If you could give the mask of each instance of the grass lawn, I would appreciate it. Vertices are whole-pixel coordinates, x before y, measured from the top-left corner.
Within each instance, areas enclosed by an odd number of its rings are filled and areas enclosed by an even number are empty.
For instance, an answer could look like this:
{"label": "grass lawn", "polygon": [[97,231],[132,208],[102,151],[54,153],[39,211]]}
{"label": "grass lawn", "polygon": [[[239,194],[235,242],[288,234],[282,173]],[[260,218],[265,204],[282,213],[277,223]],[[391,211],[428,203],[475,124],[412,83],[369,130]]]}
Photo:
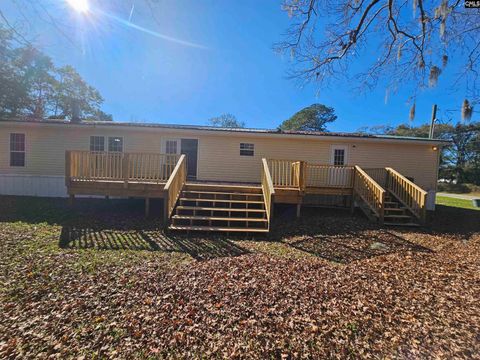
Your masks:
{"label": "grass lawn", "polygon": [[461,199],[451,197],[443,196],[437,196],[436,199],[436,204],[441,205],[466,209],[476,210],[480,210],[480,208],[476,207],[474,207],[472,202],[471,200]]}
{"label": "grass lawn", "polygon": [[130,201],[78,200],[74,209],[68,208],[64,199],[0,197],[0,358],[214,358],[436,358],[470,358],[480,354],[480,310],[480,212],[443,205],[438,205],[436,215],[429,228],[401,229],[383,228],[368,222],[359,214],[352,216],[347,211],[304,209],[301,219],[294,219],[295,208],[277,206],[272,234],[260,237],[165,233],[155,218],[144,220],[142,202]]}

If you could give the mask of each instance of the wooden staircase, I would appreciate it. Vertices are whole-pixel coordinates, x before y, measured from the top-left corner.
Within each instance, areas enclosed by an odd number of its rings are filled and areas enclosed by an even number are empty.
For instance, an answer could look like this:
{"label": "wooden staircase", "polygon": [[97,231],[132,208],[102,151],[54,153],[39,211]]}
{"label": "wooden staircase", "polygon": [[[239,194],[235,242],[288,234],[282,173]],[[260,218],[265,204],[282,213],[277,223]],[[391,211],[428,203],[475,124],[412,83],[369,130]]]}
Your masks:
{"label": "wooden staircase", "polygon": [[[257,185],[244,185],[201,183],[187,183],[185,159],[182,155],[164,188],[165,196],[165,222],[171,230],[234,232],[253,232],[262,233],[270,231],[270,221],[273,215],[274,202],[282,198],[276,192],[267,160],[262,158],[261,171],[261,183]],[[357,165],[350,168],[352,180],[345,185],[350,184],[354,200],[352,206],[357,204],[372,221],[391,226],[418,226],[425,223],[427,192],[392,168],[363,169]],[[280,168],[296,170],[285,172],[293,183],[287,185],[302,188],[301,184],[305,182],[305,170],[296,161],[293,166],[280,166]],[[274,172],[275,180],[278,174]],[[279,187],[286,185],[282,182]]]}
{"label": "wooden staircase", "polygon": [[384,208],[384,225],[391,226],[420,226],[417,218],[412,214],[410,210],[406,207],[388,190],[385,197]]}
{"label": "wooden staircase", "polygon": [[199,231],[240,232],[269,232],[269,222],[265,208],[264,197],[260,186],[227,185],[213,184],[194,184],[186,183],[182,189],[172,214],[169,229],[174,230]]}
{"label": "wooden staircase", "polygon": [[358,166],[355,166],[355,176],[353,193],[354,197],[360,208],[370,220],[388,226],[419,226],[425,223],[426,215],[426,202],[427,192],[395,170],[391,168],[368,169],[369,174]]}

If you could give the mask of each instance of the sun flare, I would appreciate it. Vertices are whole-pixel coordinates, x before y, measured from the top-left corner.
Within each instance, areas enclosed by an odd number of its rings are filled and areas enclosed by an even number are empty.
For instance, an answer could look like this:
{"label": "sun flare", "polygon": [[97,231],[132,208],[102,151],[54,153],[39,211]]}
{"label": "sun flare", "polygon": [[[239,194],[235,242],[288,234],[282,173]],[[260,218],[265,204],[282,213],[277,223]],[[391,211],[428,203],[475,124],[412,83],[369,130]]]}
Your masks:
{"label": "sun flare", "polygon": [[67,0],[68,4],[76,11],[81,13],[85,13],[89,11],[89,7],[88,0]]}

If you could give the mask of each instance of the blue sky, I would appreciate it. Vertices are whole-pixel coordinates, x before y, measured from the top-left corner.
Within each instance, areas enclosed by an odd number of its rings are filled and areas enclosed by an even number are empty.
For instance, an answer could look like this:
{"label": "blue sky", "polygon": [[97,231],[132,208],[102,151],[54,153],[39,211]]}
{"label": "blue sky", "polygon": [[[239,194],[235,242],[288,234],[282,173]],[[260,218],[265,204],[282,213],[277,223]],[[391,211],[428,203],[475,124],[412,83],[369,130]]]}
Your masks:
{"label": "blue sky", "polygon": [[[314,84],[302,87],[296,81],[287,78],[287,71],[291,64],[288,56],[280,56],[272,51],[272,45],[282,39],[282,35],[290,24],[290,18],[280,9],[281,1],[235,0],[167,0],[157,1],[155,21],[142,1],[138,0],[110,2],[90,1],[91,11],[87,16],[76,13],[62,0],[37,0],[63,20],[61,27],[67,38],[27,8],[20,10],[12,3],[5,3],[2,9],[9,17],[21,20],[23,15],[33,19],[32,33],[37,34],[35,44],[52,57],[57,65],[72,64],[88,82],[99,90],[105,99],[103,110],[113,114],[115,121],[136,121],[189,124],[206,124],[209,118],[228,112],[245,122],[248,127],[273,128],[302,108],[318,102],[335,108],[339,119],[328,127],[333,131],[354,131],[361,127],[385,124],[392,125],[408,122],[410,89],[401,89],[395,94],[391,93],[385,103],[385,88],[381,86],[371,92],[358,94],[350,82],[342,81],[319,91]],[[459,120],[461,104],[465,94],[461,91],[453,94],[447,86],[453,75],[454,64],[449,64],[437,87],[417,94],[417,114],[414,125],[429,121],[432,103],[437,103],[441,110],[438,115],[443,116],[443,110],[459,109],[451,115],[455,121]],[[117,19],[128,20],[133,6],[131,22],[146,29],[202,46],[195,47],[163,39],[129,26]],[[376,54],[377,49],[368,49],[358,60],[360,66]]]}

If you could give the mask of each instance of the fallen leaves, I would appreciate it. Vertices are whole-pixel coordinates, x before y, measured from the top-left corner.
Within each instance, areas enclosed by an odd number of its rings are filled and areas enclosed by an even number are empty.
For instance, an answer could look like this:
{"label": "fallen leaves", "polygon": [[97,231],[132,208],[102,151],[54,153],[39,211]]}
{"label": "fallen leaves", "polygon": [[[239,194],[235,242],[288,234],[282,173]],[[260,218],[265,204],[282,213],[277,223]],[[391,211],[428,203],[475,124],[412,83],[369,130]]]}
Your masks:
{"label": "fallen leaves", "polygon": [[235,248],[243,248],[239,256],[211,256],[226,253],[201,247],[201,261],[196,261],[184,251],[102,250],[95,248],[62,248],[58,246],[61,229],[59,225],[0,222],[0,357],[13,359],[41,357],[112,358],[219,358],[345,358],[349,357],[410,358],[474,358],[480,355],[480,302],[480,232],[470,231],[466,241],[464,234],[385,230],[373,227],[360,217],[307,217],[299,221],[307,231],[282,237],[279,241],[234,241]]}

